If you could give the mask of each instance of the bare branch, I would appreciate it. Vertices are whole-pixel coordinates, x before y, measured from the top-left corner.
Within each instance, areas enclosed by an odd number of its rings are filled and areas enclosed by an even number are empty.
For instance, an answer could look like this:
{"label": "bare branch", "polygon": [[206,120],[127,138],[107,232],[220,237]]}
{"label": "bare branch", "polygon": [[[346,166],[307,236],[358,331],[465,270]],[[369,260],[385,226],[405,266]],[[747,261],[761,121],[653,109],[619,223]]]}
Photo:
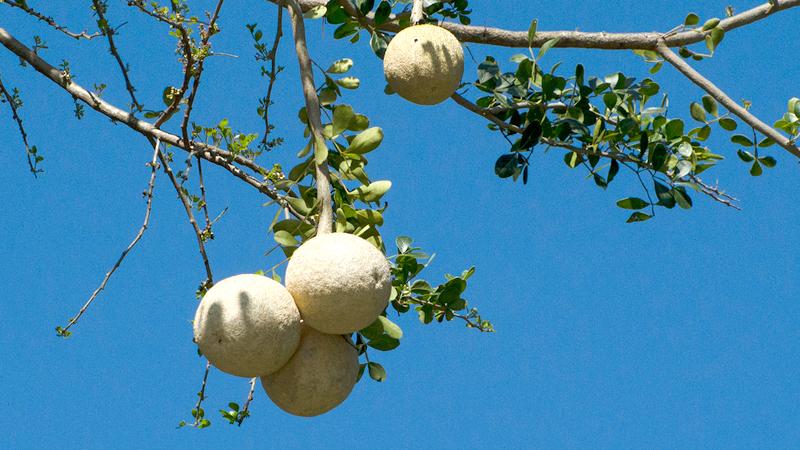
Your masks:
{"label": "bare branch", "polygon": [[77,40],[84,39],[90,40],[101,35],[101,33],[97,33],[89,34],[85,31],[77,33],[71,31],[65,27],[60,25],[52,18],[29,7],[24,1],[14,0],[8,0],[6,1],[0,1],[0,4],[6,4],[12,7],[18,8],[66,35]]}
{"label": "bare branch", "polygon": [[16,122],[26,151],[26,155],[30,170],[35,177],[42,170],[37,168],[37,164],[35,152],[28,142],[27,133],[25,129],[24,124],[18,112],[17,105],[17,99],[7,90],[0,78],[0,92],[3,96],[10,107],[14,121]]}
{"label": "bare branch", "polygon": [[[616,50],[634,49],[655,50],[658,43],[665,35],[661,32],[618,33],[569,31],[538,31],[531,45],[536,48],[555,38],[560,39],[554,47],[567,48],[582,48]],[[445,22],[440,25],[453,33],[460,41],[498,46],[524,48],[529,46],[527,30],[515,31],[491,27],[463,25],[458,23]],[[778,12],[795,7],[800,6],[800,0],[772,0],[757,7],[722,20],[719,25],[726,32],[748,25]],[[706,33],[690,30],[666,36],[666,44],[670,47],[679,47],[701,42],[705,39]],[[371,13],[358,20],[383,31],[398,32],[399,28],[397,17],[392,17],[390,21],[376,27]],[[305,10],[328,3],[325,0],[299,0],[299,4]],[[269,0],[277,4],[281,0]]]}
{"label": "bare branch", "polygon": [[81,317],[86,312],[93,302],[104,289],[112,276],[121,265],[129,253],[137,244],[141,239],[148,227],[149,221],[151,215],[153,194],[158,166],[157,158],[160,152],[160,141],[157,141],[154,147],[152,159],[148,164],[151,169],[150,178],[146,189],[143,194],[146,199],[146,210],[142,226],[139,229],[135,237],[121,254],[113,266],[106,274],[100,285],[91,295],[87,301],[75,316],[70,319],[64,328],[57,328],[58,334],[62,336],[69,336],[69,329],[76,324]]}
{"label": "bare branch", "polygon": [[176,176],[169,165],[169,162],[162,151],[158,155],[164,170],[171,182],[183,205],[187,215],[188,220],[195,233],[199,251],[203,262],[207,277],[203,287],[210,288],[213,284],[213,276],[209,261],[205,247],[205,240],[203,231],[199,227],[192,211],[192,205],[184,189],[177,180]]}
{"label": "bare branch", "polygon": [[130,79],[128,67],[123,61],[115,44],[114,37],[116,30],[110,27],[109,23],[105,16],[106,9],[107,5],[99,0],[92,0],[94,8],[99,20],[98,21],[102,34],[106,36],[109,44],[109,48],[110,52],[115,59],[123,76],[127,90],[132,100],[132,108],[141,111],[142,106],[138,101],[135,95],[135,89]]}
{"label": "bare branch", "polygon": [[266,97],[264,100],[264,113],[265,131],[262,141],[262,145],[266,148],[268,142],[268,138],[271,131],[271,127],[269,119],[269,109],[271,105],[272,94],[278,71],[277,66],[277,53],[279,44],[283,34],[283,7],[278,4],[277,11],[277,20],[275,36],[272,47],[269,53],[271,66],[268,77],[269,79]]}
{"label": "bare branch", "polygon": [[691,81],[705,91],[732,113],[749,125],[777,143],[779,145],[795,156],[800,157],[800,147],[798,147],[788,138],[756,117],[746,109],[738,104],[713,83],[694,69],[679,56],[675,53],[662,41],[656,49],[659,55],[671,64]]}
{"label": "bare branch", "polygon": [[[315,154],[327,147],[322,134],[322,125],[320,111],[320,105],[314,81],[311,61],[308,52],[306,41],[304,20],[301,9],[296,0],[286,0],[290,4],[289,11],[292,24],[296,53],[300,68],[302,85],[309,123],[314,139]],[[315,165],[316,169],[316,178],[317,198],[320,208],[320,212],[317,227],[317,234],[331,233],[333,226],[333,216],[330,179],[326,160],[322,161],[317,160]]]}
{"label": "bare branch", "polygon": [[[70,94],[74,98],[82,101],[98,112],[115,121],[123,123],[132,129],[153,140],[158,139],[163,143],[171,145],[186,150],[193,148],[196,155],[221,167],[274,200],[280,202],[281,198],[270,185],[261,182],[238,167],[233,163],[239,164],[259,174],[266,172],[261,166],[248,159],[211,145],[192,141],[190,145],[178,136],[161,130],[153,124],[139,119],[129,112],[123,110],[105,101],[71,80],[66,80],[62,72],[48,63],[33,51],[17,40],[4,29],[0,27],[0,43]],[[304,216],[289,206],[289,210],[296,217],[304,221]]]}
{"label": "bare branch", "polygon": [[236,421],[238,426],[241,426],[243,422],[249,415],[249,408],[254,398],[254,394],[256,383],[256,377],[250,379],[249,386],[250,384],[248,395],[242,409],[238,414],[238,417]]}

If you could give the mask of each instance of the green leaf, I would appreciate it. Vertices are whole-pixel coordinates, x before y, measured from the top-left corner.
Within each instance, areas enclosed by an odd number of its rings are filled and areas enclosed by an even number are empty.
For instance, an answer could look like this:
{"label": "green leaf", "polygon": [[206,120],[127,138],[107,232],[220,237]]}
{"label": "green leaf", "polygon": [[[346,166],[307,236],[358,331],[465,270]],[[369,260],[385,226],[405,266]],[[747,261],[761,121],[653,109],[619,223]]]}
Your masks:
{"label": "green leaf", "polygon": [[332,74],[342,74],[348,72],[352,68],[353,64],[353,60],[349,58],[343,58],[336,61],[330,65],[326,72]]}
{"label": "green leaf", "polygon": [[379,127],[374,127],[365,130],[358,134],[351,142],[346,151],[347,153],[362,154],[370,152],[380,145],[384,137],[382,129]]}
{"label": "green leaf", "polygon": [[720,23],[720,19],[718,18],[713,18],[708,20],[704,23],[704,24],[702,28],[703,31],[707,31],[712,29],[716,27]]}
{"label": "green leaf", "polygon": [[274,240],[283,246],[291,247],[300,245],[299,243],[293,235],[287,231],[279,230],[274,233]]}
{"label": "green leaf", "polygon": [[314,160],[317,165],[322,165],[326,162],[328,155],[328,150],[327,145],[323,139],[319,138],[314,140]]}
{"label": "green leaf", "polygon": [[700,104],[696,102],[691,102],[690,109],[691,117],[700,122],[706,122],[706,113],[704,109]]}
{"label": "green leaf", "polygon": [[325,5],[318,5],[311,8],[304,13],[302,17],[309,19],[317,19],[325,16],[327,12],[327,9]]}
{"label": "green leaf", "polygon": [[683,136],[684,130],[684,122],[679,119],[673,119],[666,123],[665,128],[665,133],[666,137],[670,140],[678,138]]}
{"label": "green leaf", "polygon": [[739,149],[737,152],[738,157],[744,162],[748,163],[754,161],[754,157],[750,152]]}
{"label": "green leaf", "polygon": [[546,53],[560,41],[559,37],[548,40],[544,43],[540,49],[538,55],[537,59],[541,59]]}
{"label": "green leaf", "polygon": [[763,169],[761,165],[758,160],[755,160],[752,165],[750,170],[750,174],[755,177],[761,176],[763,173]]}
{"label": "green leaf", "polygon": [[381,323],[384,332],[389,336],[395,339],[401,339],[403,335],[402,329],[397,325],[387,318],[383,316],[379,316],[377,320]]}
{"label": "green leaf", "polygon": [[720,126],[727,131],[735,131],[738,125],[736,121],[730,118],[723,118],[719,120],[719,122]]}
{"label": "green leaf", "polygon": [[384,368],[380,364],[373,362],[368,362],[368,371],[371,378],[376,381],[381,382],[385,381],[386,377],[386,372]]}
{"label": "green leaf", "polygon": [[400,341],[385,334],[380,336],[375,339],[370,340],[367,344],[370,347],[380,351],[390,351],[396,348],[400,345]]}
{"label": "green leaf", "polygon": [[693,26],[698,24],[700,19],[698,15],[694,13],[689,13],[686,17],[684,21],[684,25],[689,26]]}
{"label": "green leaf", "polygon": [[626,223],[634,223],[643,222],[648,220],[652,218],[653,216],[645,213],[639,212],[635,212],[627,219]]}
{"label": "green leaf", "polygon": [[686,192],[684,188],[680,187],[673,188],[673,195],[678,205],[683,209],[689,209],[693,206],[693,202],[689,196]]}
{"label": "green leaf", "polygon": [[706,95],[702,97],[703,109],[704,107],[705,111],[712,115],[716,117],[718,116],[718,105],[716,100],[712,96]]}
{"label": "green leaf", "polygon": [[651,204],[643,199],[632,197],[622,199],[617,202],[617,206],[624,209],[635,210],[639,210],[645,208]]}
{"label": "green leaf", "polygon": [[366,186],[361,186],[352,192],[355,196],[355,197],[364,202],[378,202],[381,198],[390,189],[392,185],[391,181],[385,180],[373,182]]}
{"label": "green leaf", "polygon": [[348,105],[339,105],[334,108],[332,120],[333,130],[333,136],[337,136],[347,129],[353,119],[354,119],[355,115],[352,107]]}
{"label": "green leaf", "polygon": [[355,114],[353,118],[347,127],[349,130],[358,132],[366,130],[369,126],[370,123],[368,117],[362,114]]}
{"label": "green leaf", "polygon": [[386,22],[389,18],[391,14],[391,6],[389,2],[385,0],[382,0],[375,12],[374,19],[376,25],[380,25]]}
{"label": "green leaf", "polygon": [[344,77],[335,81],[340,86],[346,89],[357,89],[360,85],[360,79],[353,77]]}
{"label": "green leaf", "polygon": [[538,25],[538,21],[537,19],[533,19],[530,25],[528,32],[528,47],[532,47]]}
{"label": "green leaf", "polygon": [[411,237],[405,236],[398,236],[395,241],[399,254],[407,253],[410,248],[413,241]]}
{"label": "green leaf", "polygon": [[659,200],[657,204],[664,207],[670,209],[675,208],[676,202],[671,189],[667,186],[657,181],[654,181],[655,191],[657,196]]}
{"label": "green leaf", "polygon": [[773,168],[775,167],[777,163],[776,159],[770,156],[766,156],[766,157],[759,158],[760,163],[765,166],[769,168]]}
{"label": "green leaf", "polygon": [[503,178],[508,178],[514,175],[516,172],[518,164],[518,154],[506,154],[500,156],[497,160],[495,164],[495,172],[498,177]]}
{"label": "green leaf", "polygon": [[750,139],[743,135],[739,134],[738,134],[731,137],[731,142],[747,147],[752,147],[754,144]]}

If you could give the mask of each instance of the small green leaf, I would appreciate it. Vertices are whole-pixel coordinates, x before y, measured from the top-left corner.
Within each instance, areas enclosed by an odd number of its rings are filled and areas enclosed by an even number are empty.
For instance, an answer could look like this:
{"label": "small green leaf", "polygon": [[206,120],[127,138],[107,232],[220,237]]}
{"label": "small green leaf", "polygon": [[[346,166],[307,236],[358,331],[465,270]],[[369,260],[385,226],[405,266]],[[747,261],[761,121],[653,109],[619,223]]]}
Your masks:
{"label": "small green leaf", "polygon": [[355,114],[352,107],[348,105],[339,105],[334,108],[332,120],[333,130],[333,136],[337,136],[347,129],[351,122],[354,118]]}
{"label": "small green leaf", "polygon": [[708,95],[704,95],[702,99],[703,106],[706,112],[716,117],[718,116],[718,105],[716,100],[712,97]]}
{"label": "small green leaf", "polygon": [[766,156],[766,157],[759,158],[760,163],[765,166],[769,168],[773,168],[775,167],[777,163],[776,159],[770,156]]}
{"label": "small green leaf", "polygon": [[353,77],[344,77],[335,81],[340,86],[346,89],[357,89],[360,85],[360,79]]}
{"label": "small green leaf", "polygon": [[401,339],[403,335],[402,329],[397,325],[387,318],[383,316],[379,316],[377,320],[380,321],[384,332],[389,336],[395,339]]}
{"label": "small green leaf", "polygon": [[755,160],[752,165],[750,170],[750,174],[755,177],[761,176],[763,173],[763,169],[760,164],[758,160]]}
{"label": "small green leaf", "polygon": [[383,130],[379,127],[373,127],[365,130],[358,134],[352,141],[346,151],[349,153],[362,154],[367,153],[375,149],[381,144],[384,137]]}
{"label": "small green leaf", "polygon": [[336,61],[330,65],[326,72],[332,74],[342,74],[348,72],[352,68],[353,64],[353,60],[349,58],[343,58]]}
{"label": "small green leaf", "polygon": [[738,134],[731,137],[731,142],[747,147],[752,147],[754,144],[750,139],[743,135],[739,134]]}
{"label": "small green leaf", "polygon": [[299,243],[293,235],[287,231],[279,230],[274,233],[274,240],[283,246],[291,247],[300,245]]}
{"label": "small green leaf", "polygon": [[690,111],[692,118],[700,122],[706,122],[706,113],[704,109],[700,104],[696,102],[692,102],[690,106]]}
{"label": "small green leaf", "polygon": [[694,13],[689,13],[686,17],[684,21],[684,25],[689,26],[693,26],[698,24],[700,19],[698,15]]}
{"label": "small green leaf", "polygon": [[379,364],[375,362],[368,362],[368,368],[369,374],[372,379],[376,381],[381,382],[385,381],[386,377],[386,372],[384,368]]}
{"label": "small green leaf", "polygon": [[644,213],[640,212],[636,211],[638,212],[635,212],[628,218],[626,222],[629,223],[634,223],[643,222],[648,220],[652,218],[654,216]]}
{"label": "small green leaf", "polygon": [[366,202],[378,202],[385,193],[390,189],[392,185],[391,181],[385,180],[373,182],[366,186],[361,186],[352,192],[359,200]]}
{"label": "small green leaf", "polygon": [[739,149],[737,152],[738,157],[744,162],[748,163],[754,161],[754,157],[750,152]]}
{"label": "small green leaf", "polygon": [[617,204],[620,208],[632,210],[639,210],[645,208],[651,204],[643,199],[633,197],[629,197],[618,201]]}
{"label": "small green leaf", "polygon": [[712,29],[716,27],[720,23],[720,19],[718,18],[713,18],[708,20],[704,23],[704,24],[702,28],[703,31],[707,31]]}
{"label": "small green leaf", "polygon": [[734,120],[730,118],[723,118],[719,120],[719,122],[720,126],[727,131],[735,131],[738,126],[737,122]]}
{"label": "small green leaf", "polygon": [[528,47],[532,47],[538,25],[538,21],[537,19],[533,19],[530,25],[528,32]]}

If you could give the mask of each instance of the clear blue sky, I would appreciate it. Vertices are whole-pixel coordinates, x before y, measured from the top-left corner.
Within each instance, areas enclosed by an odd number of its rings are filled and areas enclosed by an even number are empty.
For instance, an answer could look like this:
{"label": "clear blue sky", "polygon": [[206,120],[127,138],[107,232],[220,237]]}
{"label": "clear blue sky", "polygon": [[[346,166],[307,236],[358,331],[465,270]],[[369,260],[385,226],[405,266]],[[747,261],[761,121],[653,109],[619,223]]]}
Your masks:
{"label": "clear blue sky", "polygon": [[[633,180],[621,180],[604,193],[581,173],[568,171],[557,153],[536,156],[528,187],[495,178],[492,165],[507,145],[476,117],[451,102],[423,109],[384,95],[381,65],[366,48],[332,40],[332,26],[309,25],[311,53],[323,65],[345,55],[354,58],[363,89],[346,99],[386,131],[384,145],[371,158],[371,176],[394,181],[384,236],[410,235],[438,256],[428,276],[433,279],[477,265],[467,297],[496,325],[497,333],[484,336],[457,323],[423,326],[411,315],[400,320],[406,332],[399,350],[374,356],[389,370],[385,384],[363,380],[341,408],[316,419],[292,418],[272,405],[258,386],[251,417],[241,429],[225,424],[216,411],[230,401],[243,402],[248,380],[211,372],[206,409],[214,424],[209,430],[174,429],[178,421],[189,418],[204,366],[191,341],[194,291],[203,274],[190,227],[165,178],[158,179],[151,229],[69,340],[58,339],[52,330],[77,311],[140,225],[150,152],[140,136],[88,110],[83,121],[73,119],[71,98],[0,50],[3,81],[21,88],[28,131],[45,156],[45,174],[36,180],[27,172],[17,132],[5,108],[0,113],[0,192],[5,193],[0,225],[0,318],[0,448],[145,448],[278,447],[283,448],[658,447],[790,447],[800,442],[800,267],[797,225],[800,221],[797,161],[774,147],[780,166],[753,180],[719,134],[711,144],[729,158],[717,172],[720,183],[742,200],[742,213],[697,197],[694,211],[665,211],[648,223],[627,226],[614,201],[636,192]],[[728,35],[714,60],[695,64],[736,99],[751,99],[756,113],[771,122],[783,113],[788,97],[799,96],[796,28],[800,12],[794,10]],[[705,17],[722,16],[727,3],[742,11],[757,1],[618,0],[601,2],[512,0],[497,9],[492,2],[474,2],[473,22],[523,30],[537,16],[540,28],[621,31],[668,30],[692,10]],[[210,124],[226,117],[241,130],[260,131],[255,109],[263,90],[244,23],[258,21],[271,37],[275,7],[264,2],[228,1],[214,49],[242,57],[209,59],[195,120]],[[207,165],[211,213],[230,207],[209,247],[217,278],[272,267],[280,258],[262,256],[272,241],[266,230],[274,211],[251,189]],[[178,83],[178,68],[162,28],[127,12],[123,1],[111,1],[110,22],[128,21],[118,42],[146,104],[157,106],[163,86]],[[127,101],[119,75],[102,40],[76,43],[4,6],[0,25],[28,43],[36,33],[45,36],[50,48],[42,54],[54,64],[69,58],[78,83],[108,83],[107,97],[122,105]],[[261,161],[288,163],[303,144],[295,111],[303,104],[288,38],[280,48],[283,65],[273,117],[285,145]],[[630,52],[559,50],[548,53],[546,64],[564,61],[566,71],[580,60],[591,74],[604,75],[617,70],[642,78],[648,67]],[[688,104],[702,95],[667,66],[656,78],[670,94],[674,113],[688,115]],[[85,2],[30,1],[75,28],[92,25]],[[516,51],[470,45],[477,60],[490,53],[504,63]],[[466,77],[472,79],[475,67],[470,61]]]}

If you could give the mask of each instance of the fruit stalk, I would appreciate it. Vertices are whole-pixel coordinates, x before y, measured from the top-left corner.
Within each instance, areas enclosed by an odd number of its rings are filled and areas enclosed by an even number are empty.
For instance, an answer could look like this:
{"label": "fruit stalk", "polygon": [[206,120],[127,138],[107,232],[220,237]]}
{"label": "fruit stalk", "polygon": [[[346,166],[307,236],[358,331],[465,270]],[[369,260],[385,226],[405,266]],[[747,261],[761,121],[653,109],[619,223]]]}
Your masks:
{"label": "fruit stalk", "polygon": [[[305,99],[308,120],[312,135],[314,139],[315,155],[327,154],[327,146],[322,134],[322,126],[320,110],[320,103],[316,91],[311,62],[307,48],[303,12],[296,0],[286,0],[291,20],[296,53],[299,65],[303,92]],[[330,176],[327,164],[327,157],[322,158],[315,157],[315,171],[317,194],[317,200],[320,210],[317,225],[317,235],[331,233],[333,229],[333,214],[331,192]]]}

